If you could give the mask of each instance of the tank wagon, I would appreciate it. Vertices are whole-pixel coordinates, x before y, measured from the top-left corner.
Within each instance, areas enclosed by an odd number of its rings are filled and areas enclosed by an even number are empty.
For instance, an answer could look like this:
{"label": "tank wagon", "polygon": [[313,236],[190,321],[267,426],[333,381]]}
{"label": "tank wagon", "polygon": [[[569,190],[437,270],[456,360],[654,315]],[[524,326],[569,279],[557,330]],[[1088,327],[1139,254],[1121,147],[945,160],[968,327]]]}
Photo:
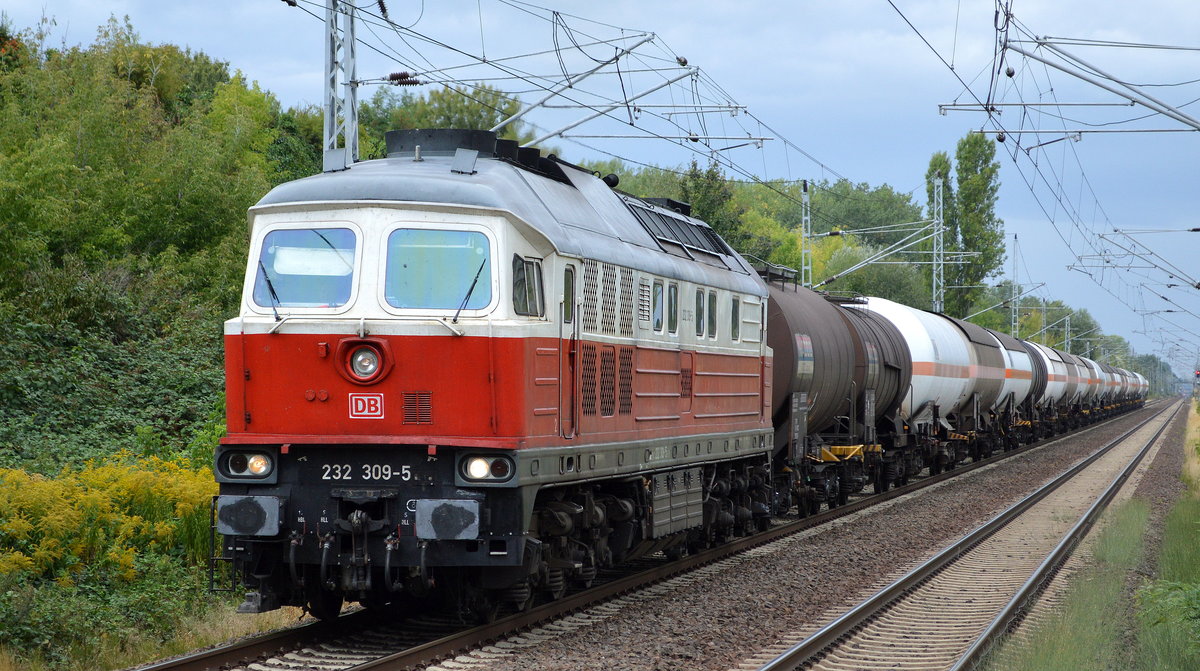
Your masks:
{"label": "tank wagon", "polygon": [[909,476],[927,469],[931,474],[1079,426],[1141,404],[1148,386],[1140,375],[943,315],[917,309],[879,298],[843,297],[821,294],[787,283],[792,272],[762,264],[759,270],[769,285],[768,340],[774,354],[773,417],[777,462],[787,466],[776,478],[776,490],[789,492],[786,503],[796,503],[803,512],[840,504],[871,482],[877,493],[906,482]]}
{"label": "tank wagon", "polygon": [[839,504],[871,482],[880,491],[924,468],[939,470],[1137,404],[1146,390],[1139,376],[945,317],[874,298],[832,297],[778,281],[778,268],[753,268],[681,202],[634,198],[615,189],[616,182],[482,131],[389,132],[385,158],[277,186],[249,211],[250,249],[239,314],[225,323],[227,433],[215,455],[214,529],[223,540],[213,560],[232,566],[233,588],[246,590],[242,613],[299,604],[319,617],[333,617],[346,599],[372,606],[435,598],[486,619],[505,603],[521,608],[592,580],[599,569],[650,553],[683,554],[751,532],[793,507],[804,513]]}

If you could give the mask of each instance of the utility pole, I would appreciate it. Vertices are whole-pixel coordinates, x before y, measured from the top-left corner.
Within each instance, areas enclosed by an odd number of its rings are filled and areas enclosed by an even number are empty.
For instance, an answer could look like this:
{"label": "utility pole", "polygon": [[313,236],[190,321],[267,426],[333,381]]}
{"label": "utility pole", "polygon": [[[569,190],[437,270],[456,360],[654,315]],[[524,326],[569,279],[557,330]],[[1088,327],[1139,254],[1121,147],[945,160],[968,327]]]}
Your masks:
{"label": "utility pole", "polygon": [[1068,314],[1065,319],[1065,351],[1072,354],[1072,338],[1070,314]]}
{"label": "utility pole", "polygon": [[933,243],[932,288],[932,312],[941,313],[944,309],[944,274],[943,214],[942,176],[936,174],[934,189],[934,209],[933,224],[934,230]]}
{"label": "utility pole", "polygon": [[810,204],[810,196],[807,179],[802,181],[802,229],[801,252],[801,286],[808,288],[812,286],[813,279],[812,274],[812,253],[811,244],[812,228]]}
{"label": "utility pole", "polygon": [[356,56],[355,15],[357,10],[354,4],[345,0],[326,0],[326,56],[324,105],[323,170],[327,172],[346,169],[358,160],[358,140]]}

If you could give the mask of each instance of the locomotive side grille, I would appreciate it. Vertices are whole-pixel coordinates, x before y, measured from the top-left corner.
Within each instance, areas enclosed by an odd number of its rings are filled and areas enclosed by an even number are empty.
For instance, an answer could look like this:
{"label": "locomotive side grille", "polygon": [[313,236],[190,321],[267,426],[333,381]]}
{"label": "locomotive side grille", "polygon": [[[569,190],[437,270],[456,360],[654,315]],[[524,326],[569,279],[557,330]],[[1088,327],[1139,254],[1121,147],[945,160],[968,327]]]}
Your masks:
{"label": "locomotive side grille", "polygon": [[683,367],[681,370],[680,382],[681,380],[681,396],[686,399],[692,397],[693,385],[693,369],[690,367]]}
{"label": "locomotive side grille", "polygon": [[633,359],[633,347],[621,347],[619,353],[619,414],[624,415],[632,414],[633,385],[632,381]]}
{"label": "locomotive side grille", "polygon": [[616,373],[615,356],[615,349],[610,346],[604,346],[601,352],[600,379],[600,412],[602,416],[610,417],[615,414],[616,405],[615,382]]}
{"label": "locomotive side grille", "polygon": [[616,335],[617,289],[617,283],[618,267],[612,264],[604,263],[602,267],[601,325],[601,332],[608,335]]}
{"label": "locomotive side grille", "polygon": [[632,269],[621,267],[620,299],[620,335],[626,337],[634,337],[634,275]]}
{"label": "locomotive side grille", "polygon": [[431,392],[402,392],[403,408],[403,424],[425,425],[432,424]]}
{"label": "locomotive side grille", "polygon": [[598,328],[598,263],[593,260],[583,260],[583,267],[582,324],[583,329],[592,332],[596,332]]}
{"label": "locomotive side grille", "polygon": [[584,415],[593,416],[597,414],[597,386],[596,345],[592,343],[581,343],[581,378],[582,410]]}
{"label": "locomotive side grille", "polygon": [[651,317],[651,288],[648,282],[642,282],[639,286],[638,309],[639,320],[643,322],[649,322]]}

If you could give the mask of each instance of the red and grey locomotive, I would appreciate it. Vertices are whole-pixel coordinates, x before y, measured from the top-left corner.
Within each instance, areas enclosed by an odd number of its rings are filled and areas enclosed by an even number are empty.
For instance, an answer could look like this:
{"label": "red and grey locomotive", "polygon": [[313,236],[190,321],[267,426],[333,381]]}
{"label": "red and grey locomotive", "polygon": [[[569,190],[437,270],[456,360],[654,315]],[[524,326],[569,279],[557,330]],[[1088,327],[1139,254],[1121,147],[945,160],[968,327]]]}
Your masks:
{"label": "red and grey locomotive", "polygon": [[840,504],[871,481],[881,491],[921,470],[938,471],[1141,403],[1146,379],[1127,371],[881,299],[837,298],[774,282],[776,267],[753,268],[681,202],[635,198],[615,190],[616,182],[483,131],[389,132],[386,157],[278,186],[249,211],[251,243],[240,314],[225,323],[228,434],[216,453],[215,530],[223,535],[222,556],[247,594],[242,613],[300,604],[321,618],[335,615],[346,598],[371,605],[434,597],[487,617],[505,602],[520,608],[593,579],[598,570],[652,552],[683,553],[753,531],[796,504],[802,513]]}
{"label": "red and grey locomotive", "polygon": [[481,131],[402,131],[387,134],[388,157],[278,186],[250,210],[251,248],[240,316],[226,322],[228,432],[214,460],[221,491],[215,505],[217,528],[249,594],[241,609],[253,613],[288,604],[304,605],[321,617],[335,613],[345,598],[383,603],[398,595],[437,592],[485,613],[500,602],[527,603],[540,592],[555,596],[571,582],[589,582],[600,568],[637,555],[718,540],[766,521],[770,494],[770,362],[764,336],[766,289],[751,267],[705,224],[669,207],[620,194],[590,173]]}

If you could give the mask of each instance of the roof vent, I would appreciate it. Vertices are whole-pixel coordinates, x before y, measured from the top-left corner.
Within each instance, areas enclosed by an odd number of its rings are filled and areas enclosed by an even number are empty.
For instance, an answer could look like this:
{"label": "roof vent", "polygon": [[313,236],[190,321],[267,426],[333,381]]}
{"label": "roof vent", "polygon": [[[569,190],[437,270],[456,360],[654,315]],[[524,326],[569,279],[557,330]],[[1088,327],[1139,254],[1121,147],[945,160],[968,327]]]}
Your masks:
{"label": "roof vent", "polygon": [[670,198],[644,198],[645,201],[655,205],[690,217],[692,209],[690,203],[680,201]]}
{"label": "roof vent", "polygon": [[514,162],[517,160],[518,148],[519,146],[517,140],[501,139],[497,139],[495,152],[496,158],[506,159]]}
{"label": "roof vent", "polygon": [[416,146],[420,146],[422,155],[426,157],[439,156],[453,156],[458,149],[476,150],[480,155],[491,156],[496,152],[497,139],[495,132],[482,130],[450,129],[409,129],[388,131],[385,137],[388,158],[395,158],[413,154]]}
{"label": "roof vent", "polygon": [[532,169],[537,169],[540,156],[540,150],[535,147],[519,147],[517,152],[518,158],[518,162],[522,165]]}

